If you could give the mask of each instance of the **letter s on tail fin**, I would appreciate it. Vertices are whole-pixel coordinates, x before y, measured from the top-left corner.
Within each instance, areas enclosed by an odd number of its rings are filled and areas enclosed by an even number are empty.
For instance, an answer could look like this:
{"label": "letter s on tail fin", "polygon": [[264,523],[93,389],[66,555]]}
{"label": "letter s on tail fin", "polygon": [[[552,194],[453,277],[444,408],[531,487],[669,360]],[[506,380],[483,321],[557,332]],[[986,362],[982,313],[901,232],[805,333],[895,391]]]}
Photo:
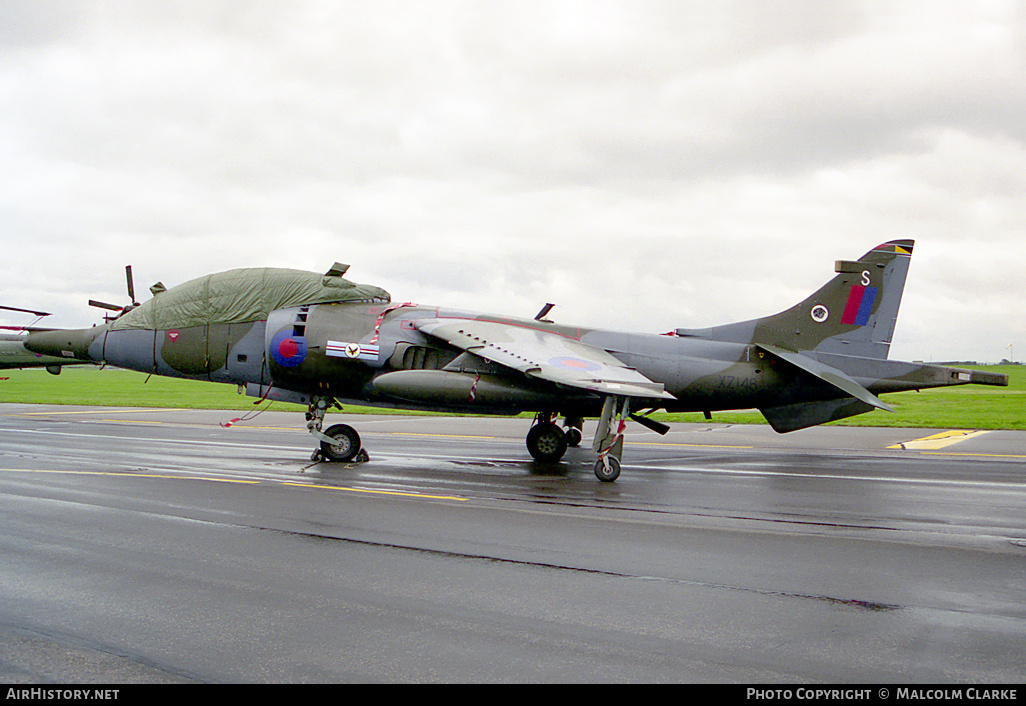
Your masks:
{"label": "letter s on tail fin", "polygon": [[836,276],[804,301],[780,313],[766,317],[704,329],[677,329],[678,335],[749,344],[762,344],[792,351],[812,351],[878,359],[887,358],[914,244],[913,240],[894,240],[876,247],[856,261],[837,261],[835,265]]}
{"label": "letter s on tail fin", "polygon": [[836,276],[804,301],[779,314],[756,320],[753,341],[797,351],[814,351],[880,359],[887,358],[906,279],[914,240],[896,240],[882,244],[855,261],[836,261]]}

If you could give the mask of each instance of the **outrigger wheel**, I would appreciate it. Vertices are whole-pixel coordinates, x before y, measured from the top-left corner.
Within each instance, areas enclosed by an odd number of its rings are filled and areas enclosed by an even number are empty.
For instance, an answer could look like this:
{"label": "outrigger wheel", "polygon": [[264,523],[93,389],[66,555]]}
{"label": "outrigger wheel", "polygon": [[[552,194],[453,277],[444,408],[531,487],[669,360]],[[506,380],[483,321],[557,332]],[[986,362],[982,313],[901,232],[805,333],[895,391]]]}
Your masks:
{"label": "outrigger wheel", "polygon": [[626,420],[629,416],[630,408],[630,397],[608,396],[604,398],[602,413],[593,446],[599,456],[594,468],[595,475],[601,482],[611,482],[616,480],[620,473],[620,459],[622,455],[624,439],[623,432]]}
{"label": "outrigger wheel", "polygon": [[595,465],[594,470],[596,476],[600,481],[607,482],[611,482],[616,480],[620,473],[620,463],[618,459],[610,454],[603,458],[599,458]]}

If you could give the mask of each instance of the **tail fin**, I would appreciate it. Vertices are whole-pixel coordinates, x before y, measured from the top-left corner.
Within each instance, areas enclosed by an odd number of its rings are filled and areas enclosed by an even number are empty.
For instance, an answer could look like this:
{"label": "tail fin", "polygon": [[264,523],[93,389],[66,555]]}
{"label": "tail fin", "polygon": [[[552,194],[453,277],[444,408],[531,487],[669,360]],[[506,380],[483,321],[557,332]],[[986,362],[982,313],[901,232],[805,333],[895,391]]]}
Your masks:
{"label": "tail fin", "polygon": [[756,341],[774,344],[773,338],[790,342],[793,350],[807,350],[881,359],[887,359],[909,267],[914,240],[896,240],[879,245],[856,261],[836,261],[835,266],[836,276],[806,300],[782,313],[761,320],[756,328]]}
{"label": "tail fin", "polygon": [[804,301],[780,313],[759,319],[700,331],[678,330],[678,335],[696,335],[716,339],[769,345],[793,351],[814,351],[880,359],[887,358],[906,279],[914,240],[894,240],[878,246],[856,261],[837,261],[835,265],[836,276]]}

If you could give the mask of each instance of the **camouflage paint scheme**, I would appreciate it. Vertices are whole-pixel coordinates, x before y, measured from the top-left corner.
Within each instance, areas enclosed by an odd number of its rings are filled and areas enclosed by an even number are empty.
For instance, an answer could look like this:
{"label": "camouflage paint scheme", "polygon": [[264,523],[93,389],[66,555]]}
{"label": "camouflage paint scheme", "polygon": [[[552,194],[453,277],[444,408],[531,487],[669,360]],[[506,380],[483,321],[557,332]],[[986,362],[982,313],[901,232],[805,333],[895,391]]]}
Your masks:
{"label": "camouflage paint scheme", "polygon": [[25,348],[24,343],[27,339],[26,335],[12,334],[0,334],[0,369],[13,369],[31,367],[46,367],[55,374],[59,374],[61,365],[65,363],[63,359],[52,356],[47,356],[32,352]]}
{"label": "camouflage paint scheme", "polygon": [[[319,426],[328,405],[350,402],[382,406],[507,414],[529,411],[539,413],[527,443],[537,460],[558,461],[568,445],[578,442],[584,417],[601,417],[593,449],[600,455],[595,474],[604,481],[618,476],[623,423],[628,417],[660,431],[659,426],[629,410],[706,411],[759,408],[776,431],[787,432],[880,408],[889,409],[877,394],[969,383],[1007,386],[1007,376],[940,366],[886,360],[913,249],[913,240],[896,240],[878,246],[856,261],[837,261],[835,277],[807,299],[777,315],[705,329],[680,329],[665,335],[618,332],[404,303],[394,305],[385,291],[343,280],[346,266],[337,264],[325,275],[291,270],[238,270],[210,276],[164,291],[108,324],[90,329],[31,333],[24,344],[29,350],[67,360],[100,362],[151,373],[235,384],[252,396],[309,404],[312,430],[326,459],[350,461],[359,447],[358,434],[340,441],[336,426],[322,434]],[[558,415],[566,418],[566,432],[552,421]]]}

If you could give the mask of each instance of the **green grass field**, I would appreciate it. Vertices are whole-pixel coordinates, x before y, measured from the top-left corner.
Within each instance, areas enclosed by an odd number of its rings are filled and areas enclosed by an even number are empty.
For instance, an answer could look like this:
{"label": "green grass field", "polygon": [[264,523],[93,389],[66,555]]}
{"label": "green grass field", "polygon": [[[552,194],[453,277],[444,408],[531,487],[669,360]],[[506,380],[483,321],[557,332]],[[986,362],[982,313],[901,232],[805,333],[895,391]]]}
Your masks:
{"label": "green grass field", "polygon": [[[60,376],[54,376],[41,369],[15,370],[0,370],[0,403],[54,404],[219,409],[247,409],[253,406],[254,398],[238,395],[235,386],[145,375],[139,372],[83,366],[64,368]],[[1026,429],[1026,365],[974,366],[979,369],[1009,374],[1010,387],[963,386],[885,395],[882,399],[896,409],[895,413],[876,411],[834,423],[840,425],[865,426],[994,429]],[[727,423],[765,423],[762,415],[755,411],[714,413],[713,421]],[[701,414],[654,414],[655,419],[676,422],[699,422],[704,420]],[[381,413],[381,409],[346,406],[346,413]],[[272,409],[303,410],[302,406],[273,402]]]}

